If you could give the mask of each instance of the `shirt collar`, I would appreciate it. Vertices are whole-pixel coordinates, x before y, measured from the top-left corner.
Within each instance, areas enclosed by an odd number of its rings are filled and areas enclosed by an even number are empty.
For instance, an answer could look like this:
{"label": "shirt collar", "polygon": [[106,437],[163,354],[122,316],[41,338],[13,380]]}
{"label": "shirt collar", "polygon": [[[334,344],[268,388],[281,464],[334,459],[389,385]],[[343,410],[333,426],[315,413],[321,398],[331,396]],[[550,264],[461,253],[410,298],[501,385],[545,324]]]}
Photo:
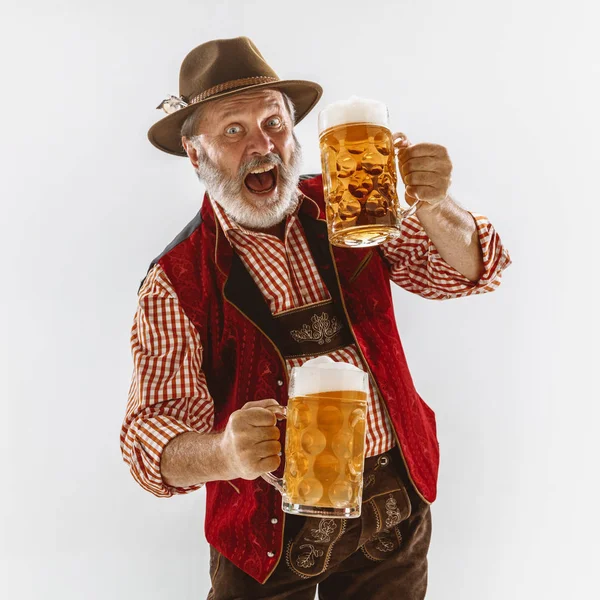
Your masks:
{"label": "shirt collar", "polygon": [[[212,207],[222,229],[227,239],[231,242],[230,236],[233,230],[249,236],[262,236],[266,234],[248,229],[239,224],[229,215],[225,211],[222,206],[208,195]],[[286,218],[286,235],[290,227],[298,217],[298,213],[306,214],[317,220],[319,216],[319,208],[317,204],[298,189],[298,193],[300,197],[300,201],[294,212]]]}

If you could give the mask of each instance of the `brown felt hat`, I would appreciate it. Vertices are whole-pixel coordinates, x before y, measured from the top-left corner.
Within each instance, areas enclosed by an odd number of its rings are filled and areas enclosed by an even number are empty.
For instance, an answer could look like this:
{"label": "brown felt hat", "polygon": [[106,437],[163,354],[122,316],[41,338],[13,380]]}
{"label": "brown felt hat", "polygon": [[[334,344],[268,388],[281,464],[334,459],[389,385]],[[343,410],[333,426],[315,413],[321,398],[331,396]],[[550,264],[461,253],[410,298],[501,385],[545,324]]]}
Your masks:
{"label": "brown felt hat", "polygon": [[274,88],[286,93],[292,100],[296,109],[296,123],[302,120],[318,102],[322,93],[322,87],[314,82],[299,80],[281,80],[267,63],[252,41],[246,37],[213,40],[197,46],[186,56],[180,68],[179,85],[179,96],[169,96],[157,107],[169,114],[153,125],[148,132],[148,138],[153,145],[162,151],[179,156],[187,156],[181,142],[181,128],[185,120],[200,104],[253,89],[266,88]]}

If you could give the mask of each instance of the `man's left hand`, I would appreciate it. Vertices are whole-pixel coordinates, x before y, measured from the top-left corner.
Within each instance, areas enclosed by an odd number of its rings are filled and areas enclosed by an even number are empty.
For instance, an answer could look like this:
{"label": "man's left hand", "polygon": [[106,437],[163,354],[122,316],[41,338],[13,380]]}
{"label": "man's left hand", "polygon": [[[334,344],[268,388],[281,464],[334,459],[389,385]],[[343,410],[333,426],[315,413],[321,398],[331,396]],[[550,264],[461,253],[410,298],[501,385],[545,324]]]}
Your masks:
{"label": "man's left hand", "polygon": [[443,201],[447,196],[451,181],[452,166],[447,149],[443,146],[435,144],[423,143],[412,145],[404,133],[393,133],[394,144],[398,159],[398,165],[405,187],[405,201],[412,206],[416,201],[420,200],[432,206],[436,205]]}

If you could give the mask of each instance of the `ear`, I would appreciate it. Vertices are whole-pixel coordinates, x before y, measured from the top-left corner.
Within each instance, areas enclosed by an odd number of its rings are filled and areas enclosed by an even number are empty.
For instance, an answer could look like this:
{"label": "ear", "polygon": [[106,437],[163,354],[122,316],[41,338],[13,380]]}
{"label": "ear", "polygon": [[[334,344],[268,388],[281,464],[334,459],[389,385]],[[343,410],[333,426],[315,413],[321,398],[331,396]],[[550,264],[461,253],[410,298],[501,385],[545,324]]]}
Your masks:
{"label": "ear", "polygon": [[197,151],[193,145],[189,141],[185,136],[182,135],[181,142],[190,160],[190,161],[196,170],[198,167],[198,156]]}

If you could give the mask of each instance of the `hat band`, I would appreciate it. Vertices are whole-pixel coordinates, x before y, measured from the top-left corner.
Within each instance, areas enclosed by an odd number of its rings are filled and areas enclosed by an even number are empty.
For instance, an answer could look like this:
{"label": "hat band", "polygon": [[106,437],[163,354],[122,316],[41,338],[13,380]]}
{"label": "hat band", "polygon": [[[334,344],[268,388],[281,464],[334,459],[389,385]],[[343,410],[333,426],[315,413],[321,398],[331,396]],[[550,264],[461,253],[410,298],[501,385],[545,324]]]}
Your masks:
{"label": "hat band", "polygon": [[221,92],[229,90],[238,87],[246,86],[251,84],[270,83],[279,81],[278,77],[264,76],[257,76],[228,81],[208,89],[192,98],[189,103],[192,104],[202,101]]}

